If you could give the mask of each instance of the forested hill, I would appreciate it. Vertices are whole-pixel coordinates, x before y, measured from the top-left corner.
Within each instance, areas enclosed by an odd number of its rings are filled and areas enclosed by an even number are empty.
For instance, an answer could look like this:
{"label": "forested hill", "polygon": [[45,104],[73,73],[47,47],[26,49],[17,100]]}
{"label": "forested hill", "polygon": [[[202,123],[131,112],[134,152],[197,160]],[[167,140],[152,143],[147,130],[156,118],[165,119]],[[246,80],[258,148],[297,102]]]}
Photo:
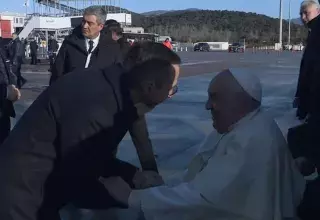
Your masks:
{"label": "forested hill", "polygon": [[[146,32],[172,36],[175,40],[184,42],[193,41],[221,41],[236,42],[245,37],[248,43],[257,44],[267,44],[279,42],[279,19],[272,18],[267,16],[258,14],[233,11],[219,11],[205,10],[187,11],[175,11],[153,16],[146,16],[135,13],[132,14],[133,25],[144,27]],[[291,43],[299,43],[305,40],[307,33],[306,27],[296,24],[292,24],[291,29]],[[283,23],[283,42],[286,43],[288,34],[288,22],[284,20]]]}

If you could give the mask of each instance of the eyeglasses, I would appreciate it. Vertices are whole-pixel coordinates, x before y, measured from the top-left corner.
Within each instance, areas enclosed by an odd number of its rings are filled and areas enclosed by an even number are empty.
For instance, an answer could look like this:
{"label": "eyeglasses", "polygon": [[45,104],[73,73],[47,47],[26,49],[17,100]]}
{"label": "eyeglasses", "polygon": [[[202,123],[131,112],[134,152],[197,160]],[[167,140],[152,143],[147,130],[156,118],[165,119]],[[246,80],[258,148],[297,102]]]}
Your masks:
{"label": "eyeglasses", "polygon": [[178,92],[178,86],[176,85],[174,86],[173,86],[171,91],[173,91],[167,96],[170,98]]}

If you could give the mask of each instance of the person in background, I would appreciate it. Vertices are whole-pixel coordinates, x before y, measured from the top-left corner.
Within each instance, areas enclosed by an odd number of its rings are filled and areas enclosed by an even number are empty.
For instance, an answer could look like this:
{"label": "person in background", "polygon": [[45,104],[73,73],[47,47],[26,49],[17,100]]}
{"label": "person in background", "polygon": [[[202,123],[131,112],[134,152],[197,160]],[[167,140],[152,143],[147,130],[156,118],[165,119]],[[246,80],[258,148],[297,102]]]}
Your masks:
{"label": "person in background", "polygon": [[23,62],[21,63],[24,63],[26,56],[26,52],[27,40],[23,38],[22,37],[21,42],[23,46],[23,52],[25,53],[22,54],[22,58]]}
{"label": "person in background", "polygon": [[14,73],[10,69],[10,64],[6,62],[6,57],[5,53],[1,47],[0,50],[0,148],[5,139],[9,136],[11,128],[11,124],[10,117],[16,117],[14,107],[12,103],[20,99],[21,95],[19,90],[16,86],[16,81],[17,79]]}
{"label": "person in background", "polygon": [[38,57],[37,59],[38,49],[39,48],[36,40],[37,39],[33,39],[30,43],[30,49],[31,61],[31,65],[37,65],[37,61]]}
{"label": "person in background", "polygon": [[307,27],[309,32],[307,40],[306,48],[301,61],[299,78],[293,106],[297,108],[297,117],[300,119],[305,119],[308,113],[309,100],[311,99],[310,94],[310,86],[312,81],[310,81],[312,73],[310,64],[307,66],[305,63],[314,57],[318,55],[318,51],[313,50],[314,45],[318,44],[318,40],[317,35],[318,31],[317,25],[319,22],[320,7],[319,3],[315,0],[306,0],[301,3],[300,10],[300,16],[302,21]]}
{"label": "person in background", "polygon": [[123,30],[120,23],[112,19],[105,21],[105,31],[111,33],[111,36],[113,40],[117,42],[120,46],[121,52],[124,57],[129,50],[130,48],[130,45],[127,41],[123,36]]}
{"label": "person in background", "polygon": [[56,58],[57,50],[58,52],[59,46],[57,40],[52,36],[50,36],[50,38],[48,42],[48,48],[50,64],[50,72],[51,70],[53,65]]}
{"label": "person in background", "polygon": [[52,74],[50,80],[50,85],[62,76],[75,70],[79,70],[91,67],[98,68],[103,68],[110,65],[123,62],[123,58],[118,44],[112,40],[102,32],[106,18],[106,12],[102,7],[92,6],[84,9],[82,25],[75,28],[71,35],[67,36],[60,47],[56,60],[52,68]]}
{"label": "person in background", "polygon": [[[314,0],[306,0],[301,3],[300,10],[301,19],[308,29],[309,31],[303,56],[301,62],[297,89],[293,105],[297,110],[296,114],[298,118],[304,122],[302,125],[289,129],[288,134],[288,141],[289,147],[299,162],[299,166],[305,168],[304,175],[308,176],[320,168],[320,138],[319,140],[320,123],[320,61],[319,57],[320,53],[320,6],[318,1]],[[320,219],[320,204],[319,200],[320,196],[320,178],[318,177],[315,179],[308,182],[302,203],[299,208],[299,218],[303,220]]]}
{"label": "person in background", "polygon": [[16,75],[17,79],[17,85],[18,89],[22,89],[21,88],[27,81],[23,76],[22,78],[21,72],[22,58],[24,53],[24,49],[23,45],[18,36],[17,33],[13,33],[12,35],[12,39],[13,39],[9,44],[8,46],[9,58],[11,65],[13,73]]}
{"label": "person in background", "polygon": [[163,43],[165,46],[172,50],[173,48],[173,47],[171,43],[169,38],[166,38],[166,39]]}
{"label": "person in background", "polygon": [[211,82],[208,89],[208,100],[206,104],[206,109],[211,112],[214,130],[208,138],[205,143],[189,165],[187,170],[180,175],[165,180],[165,185],[159,186],[158,180],[154,179],[155,187],[150,180],[148,189],[132,190],[126,182],[120,177],[99,178],[101,182],[116,200],[126,206],[143,212],[146,220],[210,220],[214,219],[225,220],[273,220],[296,219],[296,207],[300,204],[305,187],[305,181],[298,169],[290,153],[283,135],[273,118],[261,109],[262,90],[260,81],[255,75],[240,69],[231,69],[220,72]]}

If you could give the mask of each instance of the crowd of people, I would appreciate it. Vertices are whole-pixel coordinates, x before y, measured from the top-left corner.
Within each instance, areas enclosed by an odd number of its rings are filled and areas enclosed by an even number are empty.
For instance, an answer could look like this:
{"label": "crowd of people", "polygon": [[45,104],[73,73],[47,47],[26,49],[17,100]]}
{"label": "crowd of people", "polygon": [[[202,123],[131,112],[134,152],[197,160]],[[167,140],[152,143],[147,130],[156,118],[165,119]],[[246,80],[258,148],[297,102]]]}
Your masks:
{"label": "crowd of people", "polygon": [[[205,108],[212,114],[213,130],[189,164],[186,171],[165,179],[159,172],[148,132],[145,115],[167,99],[173,97],[178,91],[181,59],[172,49],[168,43],[140,42],[130,45],[122,38],[121,25],[112,19],[106,22],[106,13],[101,7],[90,7],[84,10],[82,23],[64,41],[57,55],[52,58],[50,84],[26,111],[10,133],[10,117],[15,117],[13,103],[20,99],[19,67],[11,68],[16,65],[15,58],[7,62],[1,50],[0,71],[0,133],[2,143],[0,149],[0,220],[60,220],[59,211],[69,204],[81,209],[106,210],[112,208],[133,209],[141,213],[146,220],[194,220],[198,219],[249,220],[320,220],[318,201],[320,189],[318,178],[307,183],[304,177],[314,173],[319,166],[320,157],[317,134],[319,123],[319,104],[318,47],[320,3],[310,0],[305,0],[301,5],[301,18],[310,29],[307,45],[302,59],[297,93],[294,102],[299,120],[304,120],[302,125],[290,129],[286,140],[274,119],[261,109],[262,87],[258,77],[244,69],[228,69],[222,71],[214,77],[208,86],[208,98]],[[116,157],[118,145],[129,130],[141,164],[139,168]],[[21,50],[15,46],[14,52]]]}

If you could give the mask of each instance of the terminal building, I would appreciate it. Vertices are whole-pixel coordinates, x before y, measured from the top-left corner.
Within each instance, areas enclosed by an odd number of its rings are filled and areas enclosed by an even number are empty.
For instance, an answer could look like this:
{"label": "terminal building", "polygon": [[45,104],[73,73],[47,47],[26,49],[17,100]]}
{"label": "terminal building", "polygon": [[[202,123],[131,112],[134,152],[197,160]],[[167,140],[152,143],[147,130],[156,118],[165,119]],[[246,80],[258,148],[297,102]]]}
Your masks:
{"label": "terminal building", "polygon": [[15,32],[19,33],[20,39],[25,38],[23,39],[39,38],[44,41],[48,41],[48,36],[55,36],[56,39],[62,39],[69,34],[71,30],[81,22],[83,10],[87,7],[94,5],[101,5],[107,12],[107,19],[113,19],[118,21],[123,26],[124,30],[133,33],[144,33],[143,28],[135,27],[131,27],[132,23],[132,15],[126,11],[122,10],[120,4],[120,0],[116,2],[115,0],[33,0],[32,4],[33,8],[33,13],[20,14],[7,12],[0,12],[0,37],[5,38],[11,38],[12,33]]}

